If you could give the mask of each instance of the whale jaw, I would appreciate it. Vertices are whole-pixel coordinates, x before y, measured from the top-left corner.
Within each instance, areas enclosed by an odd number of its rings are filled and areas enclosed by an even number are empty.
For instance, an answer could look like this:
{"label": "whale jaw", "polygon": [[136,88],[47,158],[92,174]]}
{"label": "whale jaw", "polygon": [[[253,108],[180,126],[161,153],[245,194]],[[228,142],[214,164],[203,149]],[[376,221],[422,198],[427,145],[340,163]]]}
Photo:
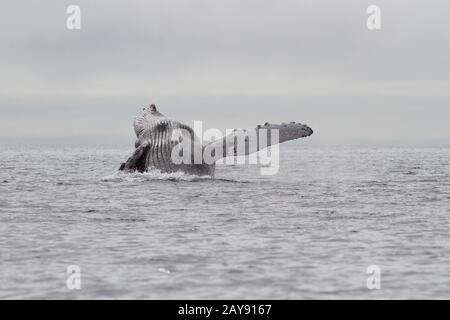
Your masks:
{"label": "whale jaw", "polygon": [[[183,163],[179,164],[175,164],[170,157],[171,152],[171,148],[156,148],[152,147],[148,144],[143,144],[137,148],[125,163],[122,163],[119,169],[121,171],[134,172],[136,171],[141,173],[156,169],[163,173],[183,172],[187,174],[201,176],[209,176],[214,177],[215,169],[215,163],[211,164],[204,163],[196,164],[189,164]],[[163,153],[164,149],[165,149],[164,156]]]}

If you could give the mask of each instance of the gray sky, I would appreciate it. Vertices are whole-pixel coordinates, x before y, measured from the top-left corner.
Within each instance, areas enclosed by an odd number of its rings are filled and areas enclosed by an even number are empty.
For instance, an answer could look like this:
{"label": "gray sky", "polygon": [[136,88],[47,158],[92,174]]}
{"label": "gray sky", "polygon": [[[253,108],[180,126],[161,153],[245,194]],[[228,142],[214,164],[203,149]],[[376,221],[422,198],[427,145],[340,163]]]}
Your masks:
{"label": "gray sky", "polygon": [[[204,120],[204,126],[218,128],[253,127],[258,123],[296,121],[309,124],[315,131],[311,141],[345,143],[354,141],[438,144],[450,145],[450,2],[446,0],[309,0],[251,0],[207,0],[97,1],[87,0],[59,1],[15,1],[2,2],[0,16],[0,143],[134,143],[132,120],[142,107],[154,102],[162,113],[191,125],[194,120]],[[366,9],[371,3],[381,6],[382,30],[372,32],[366,28]],[[66,7],[77,3],[82,9],[82,30],[66,30]]]}

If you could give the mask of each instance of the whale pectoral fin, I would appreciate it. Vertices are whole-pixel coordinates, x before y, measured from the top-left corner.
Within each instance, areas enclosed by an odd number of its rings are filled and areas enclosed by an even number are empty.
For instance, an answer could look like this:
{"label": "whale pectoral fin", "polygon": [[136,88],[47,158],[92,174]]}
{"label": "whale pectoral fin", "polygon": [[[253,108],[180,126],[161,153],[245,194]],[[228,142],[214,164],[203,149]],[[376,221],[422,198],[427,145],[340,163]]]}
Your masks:
{"label": "whale pectoral fin", "polygon": [[146,157],[147,153],[149,149],[149,145],[146,143],[139,146],[128,159],[125,163],[122,163],[119,169],[121,171],[137,171],[141,172],[145,171],[146,167],[145,165]]}
{"label": "whale pectoral fin", "polygon": [[235,129],[233,132],[226,136],[210,143],[205,146],[209,152],[214,151],[216,160],[228,156],[238,156],[249,155],[270,146],[287,141],[309,136],[313,133],[313,130],[306,125],[298,123],[292,122],[288,124],[271,124],[267,123],[263,125],[259,125],[253,129]]}

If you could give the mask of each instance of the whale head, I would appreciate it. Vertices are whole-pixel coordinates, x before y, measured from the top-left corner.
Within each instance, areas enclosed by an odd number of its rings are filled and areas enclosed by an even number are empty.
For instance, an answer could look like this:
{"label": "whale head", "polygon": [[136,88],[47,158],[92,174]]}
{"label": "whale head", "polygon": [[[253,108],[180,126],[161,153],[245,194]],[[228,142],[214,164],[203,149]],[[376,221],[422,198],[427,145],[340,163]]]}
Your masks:
{"label": "whale head", "polygon": [[157,109],[155,105],[156,104],[149,104],[151,105],[142,108],[142,114],[144,115],[157,117],[161,117],[163,116]]}

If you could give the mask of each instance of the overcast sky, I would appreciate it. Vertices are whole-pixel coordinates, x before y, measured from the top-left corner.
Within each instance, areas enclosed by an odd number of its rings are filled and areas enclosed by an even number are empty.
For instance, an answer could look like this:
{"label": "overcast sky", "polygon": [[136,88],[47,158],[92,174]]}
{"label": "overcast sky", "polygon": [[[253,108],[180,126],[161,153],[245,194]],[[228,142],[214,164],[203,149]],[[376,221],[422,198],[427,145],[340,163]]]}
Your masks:
{"label": "overcast sky", "polygon": [[[192,125],[193,120],[204,120],[204,127],[230,128],[249,127],[266,122],[297,121],[308,124],[315,130],[311,142],[349,142],[354,141],[441,144],[450,145],[450,1],[446,0],[270,0],[223,0],[81,1],[17,0],[2,2],[0,16],[0,143],[134,143],[133,118],[143,106],[154,102],[163,114]],[[74,3],[81,7],[81,30],[67,30],[66,25],[66,7]],[[381,31],[371,31],[366,28],[367,8],[371,3],[381,7]]]}

